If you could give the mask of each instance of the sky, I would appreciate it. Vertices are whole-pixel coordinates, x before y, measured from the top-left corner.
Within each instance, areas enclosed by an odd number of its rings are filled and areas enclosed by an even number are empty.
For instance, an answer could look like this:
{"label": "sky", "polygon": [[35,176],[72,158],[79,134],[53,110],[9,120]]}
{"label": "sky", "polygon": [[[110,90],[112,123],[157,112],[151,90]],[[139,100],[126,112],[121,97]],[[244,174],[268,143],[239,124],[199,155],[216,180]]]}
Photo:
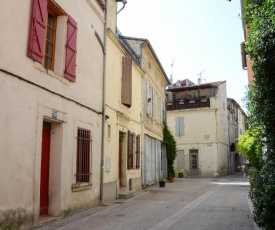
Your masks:
{"label": "sky", "polygon": [[[118,15],[117,20],[118,28],[124,36],[141,38],[145,38],[149,40],[161,63],[168,77],[172,74],[174,82],[188,78],[195,83],[199,82],[197,77],[201,76],[202,82],[227,81],[227,96],[236,100],[243,109],[245,109],[242,99],[245,95],[247,83],[247,71],[242,69],[240,44],[244,39],[241,17],[241,11],[240,0],[231,0],[231,2],[224,0],[127,0],[125,7]],[[118,3],[118,11],[123,5],[122,3]]]}

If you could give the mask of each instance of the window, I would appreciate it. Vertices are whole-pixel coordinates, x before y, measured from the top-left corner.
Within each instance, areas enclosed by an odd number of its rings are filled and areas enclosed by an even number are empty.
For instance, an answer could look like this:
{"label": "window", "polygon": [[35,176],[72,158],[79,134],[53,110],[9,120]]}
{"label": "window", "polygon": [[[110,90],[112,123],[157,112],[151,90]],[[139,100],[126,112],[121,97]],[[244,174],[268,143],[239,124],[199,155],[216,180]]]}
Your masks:
{"label": "window", "polygon": [[177,152],[177,168],[180,169],[184,169],[184,151],[182,150],[178,151]]}
{"label": "window", "polygon": [[184,117],[176,117],[175,120],[175,132],[176,136],[183,136],[184,134]]}
{"label": "window", "polygon": [[121,103],[130,108],[132,104],[132,59],[128,57],[123,57],[122,60],[122,78],[121,97]]}
{"label": "window", "polygon": [[[29,35],[28,52],[28,56],[40,63],[44,65],[45,69],[48,69],[54,71],[54,64],[56,59],[55,55],[56,45],[56,40],[58,28],[57,17],[67,15],[53,0],[33,0],[32,2],[31,21]],[[67,34],[66,45],[64,42],[64,51],[66,51],[64,71],[64,77],[71,81],[75,83],[76,73],[76,44],[77,32],[77,24],[71,16],[68,16],[67,25]]]}
{"label": "window", "polygon": [[128,139],[127,162],[127,168],[130,169],[139,169],[140,167],[140,135],[137,135],[136,137],[135,133],[130,133],[132,132],[128,131]]}
{"label": "window", "polygon": [[90,158],[91,138],[90,131],[79,128],[78,130],[77,137],[77,164],[76,183],[86,182],[90,182],[90,164],[91,159]]}
{"label": "window", "polygon": [[160,111],[159,117],[160,115],[159,119],[160,117],[160,124],[164,123],[163,122],[163,113],[164,115],[163,108],[163,100],[160,96],[159,103],[160,101],[160,105],[159,108],[160,106],[160,110],[159,113]]}
{"label": "window", "polygon": [[149,96],[151,96],[150,91],[150,83],[147,79],[146,84],[146,112],[149,116],[151,113],[151,105],[150,103],[152,98]]}

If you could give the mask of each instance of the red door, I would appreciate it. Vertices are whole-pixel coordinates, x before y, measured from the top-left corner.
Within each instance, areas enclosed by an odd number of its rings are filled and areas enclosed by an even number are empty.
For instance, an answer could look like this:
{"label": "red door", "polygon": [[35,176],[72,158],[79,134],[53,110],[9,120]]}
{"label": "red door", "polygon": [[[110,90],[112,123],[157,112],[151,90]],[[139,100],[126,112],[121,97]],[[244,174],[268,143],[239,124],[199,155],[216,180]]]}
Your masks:
{"label": "red door", "polygon": [[49,170],[50,150],[50,140],[51,124],[47,122],[43,122],[42,144],[41,163],[41,175],[40,194],[40,215],[43,215],[48,213],[48,206],[49,186]]}

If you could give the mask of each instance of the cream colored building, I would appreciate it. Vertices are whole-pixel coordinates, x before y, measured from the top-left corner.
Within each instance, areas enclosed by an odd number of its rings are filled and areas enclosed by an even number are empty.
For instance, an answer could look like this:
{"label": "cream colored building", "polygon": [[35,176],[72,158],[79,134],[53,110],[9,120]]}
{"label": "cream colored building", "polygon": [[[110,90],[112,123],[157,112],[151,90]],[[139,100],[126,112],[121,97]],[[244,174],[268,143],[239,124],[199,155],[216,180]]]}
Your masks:
{"label": "cream colored building", "polygon": [[145,72],[142,84],[142,96],[143,94],[142,102],[143,106],[142,115],[143,142],[142,155],[142,185],[145,186],[155,183],[161,179],[167,177],[165,148],[162,142],[163,138],[162,130],[163,128],[163,119],[165,119],[165,102],[166,98],[165,93],[165,88],[169,83],[168,78],[149,40],[145,39],[129,37],[124,37],[141,59],[141,64]]}
{"label": "cream colored building", "polygon": [[54,217],[63,216],[100,204],[100,164],[102,121],[103,51],[94,33],[103,39],[104,33],[104,4],[99,0],[85,0],[81,1],[69,0],[27,0],[23,2],[15,0],[2,0],[0,11],[0,21],[2,32],[0,38],[0,77],[1,85],[0,96],[1,110],[0,117],[1,121],[0,138],[0,182],[1,186],[0,205],[0,229],[10,229],[14,226],[29,229],[34,225],[38,225],[42,215],[48,215]]}
{"label": "cream colored building", "polygon": [[223,81],[199,84],[195,84],[189,80],[186,79],[169,86],[166,91],[167,95],[167,123],[171,131],[174,135],[177,143],[177,157],[175,161],[176,176],[181,177],[185,176],[212,177],[215,175],[223,176],[228,174],[229,147],[228,138],[227,98],[226,87],[226,82]]}
{"label": "cream colored building", "polygon": [[[154,143],[158,142],[157,147],[158,152],[154,151],[154,157],[161,157],[162,125],[162,120],[165,99],[164,88],[167,84],[167,78],[155,53],[148,40],[142,40],[143,45],[142,48],[133,44],[128,37],[124,37],[116,28],[116,21],[117,5],[115,0],[108,2],[108,22],[107,55],[106,103],[105,114],[106,112],[105,130],[104,171],[103,201],[106,202],[116,199],[121,195],[131,194],[133,192],[142,188],[142,175],[144,168],[145,141],[152,137]],[[150,97],[154,94],[154,103],[150,103],[146,89],[146,83],[151,80]],[[160,164],[160,158],[157,158],[158,162],[154,161],[154,175],[159,175],[151,181],[155,183],[159,177],[160,171],[156,172],[156,164]],[[147,104],[151,106],[153,115],[150,116],[150,123],[146,111]],[[160,98],[162,102],[162,107],[159,106]],[[148,64],[149,60],[151,66],[149,70]],[[134,37],[133,40],[137,41]]]}

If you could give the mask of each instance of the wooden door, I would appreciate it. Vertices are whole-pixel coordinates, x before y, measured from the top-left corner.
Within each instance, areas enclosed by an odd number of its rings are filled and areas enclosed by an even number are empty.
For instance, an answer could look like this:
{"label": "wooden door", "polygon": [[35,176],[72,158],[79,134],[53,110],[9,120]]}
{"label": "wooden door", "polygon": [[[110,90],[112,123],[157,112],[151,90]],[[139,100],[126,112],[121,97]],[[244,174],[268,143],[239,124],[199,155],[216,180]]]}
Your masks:
{"label": "wooden door", "polygon": [[190,176],[198,176],[199,171],[198,170],[198,150],[190,150],[189,155],[189,162]]}
{"label": "wooden door", "polygon": [[40,215],[43,215],[48,213],[49,190],[49,172],[50,152],[50,142],[51,124],[47,122],[43,122],[42,144],[41,161],[41,169],[40,196]]}

